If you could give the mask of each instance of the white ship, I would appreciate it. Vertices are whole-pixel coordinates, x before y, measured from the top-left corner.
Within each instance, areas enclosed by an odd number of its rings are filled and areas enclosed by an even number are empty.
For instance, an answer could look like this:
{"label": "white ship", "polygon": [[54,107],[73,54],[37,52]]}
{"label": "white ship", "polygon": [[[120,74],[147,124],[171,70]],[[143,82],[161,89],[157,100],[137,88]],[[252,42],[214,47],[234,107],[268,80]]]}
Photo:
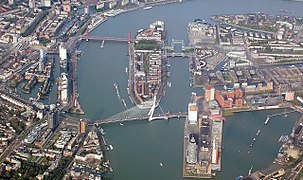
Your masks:
{"label": "white ship", "polygon": [[267,124],[268,123],[270,118],[268,116],[264,124]]}
{"label": "white ship", "polygon": [[148,6],[146,7],[142,8],[145,10],[152,9],[152,6]]}
{"label": "white ship", "polygon": [[260,130],[258,130],[256,134],[258,136],[260,134]]}

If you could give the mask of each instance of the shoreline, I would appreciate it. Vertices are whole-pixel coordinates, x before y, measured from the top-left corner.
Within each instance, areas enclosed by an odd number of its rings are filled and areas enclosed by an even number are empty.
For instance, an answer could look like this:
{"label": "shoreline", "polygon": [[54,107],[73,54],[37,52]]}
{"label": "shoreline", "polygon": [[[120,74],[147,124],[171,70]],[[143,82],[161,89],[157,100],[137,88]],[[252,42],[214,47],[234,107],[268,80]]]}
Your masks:
{"label": "shoreline", "polygon": [[[147,3],[136,5],[133,7],[127,7],[123,8],[113,9],[111,10],[116,10],[121,9],[122,11],[122,12],[114,16],[111,17],[113,17],[117,16],[121,14],[127,13],[133,11],[135,11],[141,8],[143,9],[144,7],[153,6],[160,6],[168,4],[178,3],[182,3],[191,0],[184,0],[181,2],[178,0],[162,0],[164,1],[157,2],[153,2]],[[106,16],[106,20],[102,21],[90,28],[89,32],[91,32],[93,31],[98,27],[105,22],[111,18]],[[100,12],[96,12],[91,15],[100,15],[100,16],[105,13],[109,11],[107,10],[108,11]]]}

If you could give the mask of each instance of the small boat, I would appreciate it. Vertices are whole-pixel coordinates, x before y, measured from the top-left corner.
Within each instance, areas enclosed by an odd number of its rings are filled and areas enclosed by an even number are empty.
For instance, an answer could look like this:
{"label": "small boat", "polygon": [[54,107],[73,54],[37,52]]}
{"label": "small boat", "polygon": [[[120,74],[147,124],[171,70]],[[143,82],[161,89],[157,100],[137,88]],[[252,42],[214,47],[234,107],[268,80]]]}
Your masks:
{"label": "small boat", "polygon": [[128,68],[126,66],[125,71],[125,73],[128,74]]}
{"label": "small boat", "polygon": [[236,180],[240,180],[244,177],[243,176],[239,176],[234,179]]}
{"label": "small boat", "polygon": [[252,143],[251,141],[250,147],[253,147],[256,141],[256,138],[253,138]]}
{"label": "small boat", "polygon": [[101,46],[99,47],[103,48],[104,47],[104,43],[105,41],[103,39]]}
{"label": "small boat", "polygon": [[121,100],[123,104],[127,109],[127,106],[124,99]]}
{"label": "small boat", "polygon": [[287,117],[287,114],[285,114],[285,117]]}
{"label": "small boat", "polygon": [[270,118],[268,116],[264,124],[267,124],[268,123]]}
{"label": "small boat", "polygon": [[148,6],[146,7],[142,8],[145,10],[152,9],[152,6]]}
{"label": "small boat", "polygon": [[125,124],[121,123],[120,122],[120,126],[123,126]]}
{"label": "small boat", "polygon": [[252,171],[253,167],[253,165],[252,165],[248,173],[248,175],[250,175]]}
{"label": "small boat", "polygon": [[103,129],[101,127],[100,131],[102,135],[105,135],[105,133]]}
{"label": "small boat", "polygon": [[109,150],[113,150],[113,146],[111,145],[109,145]]}
{"label": "small boat", "polygon": [[260,133],[260,129],[259,129],[256,134],[257,137]]}
{"label": "small boat", "polygon": [[139,29],[137,32],[138,34],[142,32],[143,32],[144,29]]}
{"label": "small boat", "polygon": [[160,166],[163,167],[163,165],[164,164],[160,163]]}
{"label": "small boat", "polygon": [[171,87],[171,82],[167,82],[168,87]]}

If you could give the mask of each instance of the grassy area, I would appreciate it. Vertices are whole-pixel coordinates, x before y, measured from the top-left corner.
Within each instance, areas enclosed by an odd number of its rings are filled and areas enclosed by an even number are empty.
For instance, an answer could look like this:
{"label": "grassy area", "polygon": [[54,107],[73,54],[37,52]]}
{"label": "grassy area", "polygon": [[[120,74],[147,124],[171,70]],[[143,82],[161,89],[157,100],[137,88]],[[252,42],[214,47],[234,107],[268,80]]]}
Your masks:
{"label": "grassy area", "polygon": [[16,131],[17,134],[20,134],[25,128],[25,124],[21,121],[16,118],[12,118],[10,121],[11,125]]}
{"label": "grassy area", "polygon": [[155,41],[140,41],[137,43],[135,43],[135,49],[146,50],[151,50],[158,49],[160,48],[159,44]]}
{"label": "grassy area", "polygon": [[65,156],[61,158],[59,162],[58,167],[51,172],[50,171],[49,175],[45,176],[44,179],[47,180],[62,179],[66,172],[66,169],[71,162],[73,158],[71,157],[65,157]]}
{"label": "grassy area", "polygon": [[223,75],[224,80],[227,82],[231,82],[231,79],[229,75],[228,74],[224,74],[226,75]]}
{"label": "grassy area", "polygon": [[203,79],[200,75],[196,74],[194,76],[193,83],[195,87],[202,87],[203,85]]}
{"label": "grassy area", "polygon": [[243,108],[231,109],[224,110],[223,115],[224,117],[233,116],[234,113],[246,111],[250,110],[250,108],[246,107]]}
{"label": "grassy area", "polygon": [[[298,159],[295,159],[290,157],[289,162],[285,165],[284,169],[286,173],[285,173],[286,175],[290,173],[292,169],[293,168],[299,163],[302,161],[303,161],[303,155],[301,154]],[[300,175],[302,172],[301,170]]]}
{"label": "grassy area", "polygon": [[5,172],[0,174],[0,179],[27,179],[31,180],[32,179],[36,179],[35,177],[40,174],[41,174],[46,171],[47,167],[45,166],[39,165],[38,163],[27,161],[21,161],[21,168],[15,171],[5,171]]}
{"label": "grassy area", "polygon": [[224,110],[223,112],[223,116],[226,117],[233,116],[234,112],[231,110]]}

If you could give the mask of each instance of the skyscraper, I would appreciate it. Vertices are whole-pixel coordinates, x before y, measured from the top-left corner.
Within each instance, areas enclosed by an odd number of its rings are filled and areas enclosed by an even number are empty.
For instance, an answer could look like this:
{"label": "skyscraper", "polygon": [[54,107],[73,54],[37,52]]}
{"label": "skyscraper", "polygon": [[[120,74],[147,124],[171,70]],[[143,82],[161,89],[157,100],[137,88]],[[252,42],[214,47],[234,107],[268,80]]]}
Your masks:
{"label": "skyscraper", "polygon": [[197,145],[193,136],[192,136],[188,145],[187,152],[187,163],[192,164],[196,163],[197,161]]}
{"label": "skyscraper", "polygon": [[79,125],[79,129],[80,133],[85,133],[86,129],[86,124],[87,124],[85,120],[80,119]]}
{"label": "skyscraper", "polygon": [[43,49],[40,49],[40,56],[39,63],[39,67],[38,67],[40,72],[44,70],[44,67],[46,58],[45,53]]}
{"label": "skyscraper", "polygon": [[50,113],[48,119],[48,128],[52,129],[54,131],[58,125],[59,123],[59,113],[57,109],[55,111]]}

